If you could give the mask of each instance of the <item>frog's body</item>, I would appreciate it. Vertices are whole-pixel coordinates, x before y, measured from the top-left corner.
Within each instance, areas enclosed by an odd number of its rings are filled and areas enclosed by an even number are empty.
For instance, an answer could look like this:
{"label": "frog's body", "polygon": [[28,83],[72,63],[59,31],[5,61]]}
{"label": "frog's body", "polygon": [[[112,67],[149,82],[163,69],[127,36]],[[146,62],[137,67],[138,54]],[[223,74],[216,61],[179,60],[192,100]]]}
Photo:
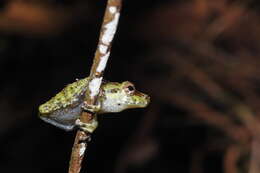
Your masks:
{"label": "frog's body", "polygon": [[[56,126],[65,130],[72,130],[75,126],[75,122],[79,117],[82,111],[85,107],[83,103],[85,99],[85,93],[87,89],[89,78],[87,77],[68,85],[60,92],[55,96],[45,103],[39,107],[39,115],[41,119]],[[95,113],[102,113],[119,112],[126,109],[135,108],[139,108],[146,107],[150,100],[147,95],[137,91],[134,87],[132,83],[127,81],[122,83],[112,82],[103,83],[100,90],[100,93],[97,100],[98,109],[95,110]],[[87,131],[93,131],[94,126],[98,124],[96,121],[91,124],[87,124],[88,128],[84,129]]]}

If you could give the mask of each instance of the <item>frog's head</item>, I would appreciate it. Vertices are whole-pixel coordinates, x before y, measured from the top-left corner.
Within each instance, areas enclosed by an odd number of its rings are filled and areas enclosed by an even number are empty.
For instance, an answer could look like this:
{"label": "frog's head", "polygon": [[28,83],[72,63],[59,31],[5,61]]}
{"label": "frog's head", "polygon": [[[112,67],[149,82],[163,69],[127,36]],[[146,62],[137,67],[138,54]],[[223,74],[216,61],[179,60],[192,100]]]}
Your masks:
{"label": "frog's head", "polygon": [[102,85],[102,95],[100,100],[101,104],[101,113],[112,112],[120,112],[126,109],[137,108],[142,108],[146,107],[149,103],[151,98],[147,95],[136,90],[134,86],[131,82],[126,81],[122,83],[113,82],[109,82]]}

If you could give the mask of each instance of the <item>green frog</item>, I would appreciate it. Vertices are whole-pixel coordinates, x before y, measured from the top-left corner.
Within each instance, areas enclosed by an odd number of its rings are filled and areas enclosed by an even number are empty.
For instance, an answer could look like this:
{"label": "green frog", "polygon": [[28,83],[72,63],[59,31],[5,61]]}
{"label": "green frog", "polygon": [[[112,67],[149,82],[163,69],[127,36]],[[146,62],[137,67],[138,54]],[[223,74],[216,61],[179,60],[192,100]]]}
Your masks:
{"label": "green frog", "polygon": [[136,90],[134,85],[131,82],[127,81],[121,83],[115,82],[103,82],[101,86],[97,101],[95,105],[85,105],[84,102],[87,89],[90,78],[89,77],[82,79],[78,80],[68,85],[61,91],[48,101],[45,103],[39,106],[39,117],[43,120],[55,126],[68,131],[73,130],[77,126],[84,131],[92,133],[96,128],[98,124],[96,119],[94,119],[88,123],[84,123],[80,122],[79,118],[82,111],[88,111],[99,114],[107,113],[120,112],[127,109],[136,108],[144,108],[149,104],[150,100],[149,96]]}

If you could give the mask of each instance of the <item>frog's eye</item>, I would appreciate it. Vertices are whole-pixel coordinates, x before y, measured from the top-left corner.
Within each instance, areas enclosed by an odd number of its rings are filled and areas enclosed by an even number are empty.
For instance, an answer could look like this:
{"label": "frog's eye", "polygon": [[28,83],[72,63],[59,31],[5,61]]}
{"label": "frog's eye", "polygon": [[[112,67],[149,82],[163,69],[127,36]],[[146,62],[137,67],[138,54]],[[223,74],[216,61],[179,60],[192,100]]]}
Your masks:
{"label": "frog's eye", "polygon": [[125,87],[125,91],[130,94],[131,94],[135,92],[135,88],[133,84],[132,83],[128,83]]}
{"label": "frog's eye", "polygon": [[129,86],[126,88],[130,91],[134,91],[134,89],[135,91],[134,86]]}

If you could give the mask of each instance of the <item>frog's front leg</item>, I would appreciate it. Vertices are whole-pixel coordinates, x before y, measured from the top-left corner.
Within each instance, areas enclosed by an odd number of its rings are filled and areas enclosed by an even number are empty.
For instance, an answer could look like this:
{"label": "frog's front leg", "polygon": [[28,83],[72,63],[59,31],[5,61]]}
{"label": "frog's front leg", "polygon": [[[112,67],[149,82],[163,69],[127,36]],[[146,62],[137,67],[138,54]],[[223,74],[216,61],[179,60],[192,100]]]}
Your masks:
{"label": "frog's front leg", "polygon": [[87,123],[82,122],[80,119],[77,119],[75,123],[79,128],[85,132],[92,133],[93,133],[96,128],[98,127],[98,123],[96,115],[95,114],[94,118]]}
{"label": "frog's front leg", "polygon": [[82,109],[87,112],[94,113],[92,114],[98,113],[101,109],[101,104],[99,101],[96,105],[88,104],[83,104]]}
{"label": "frog's front leg", "polygon": [[[94,118],[87,123],[85,123],[81,121],[79,120],[81,119],[77,119],[75,123],[80,129],[86,132],[92,133],[97,127],[98,126],[98,122],[96,116],[96,114],[94,117]],[[94,114],[98,113],[99,112],[101,108],[101,103],[100,105],[99,101],[97,105],[85,104],[83,104],[82,107],[83,111],[89,112]]]}

